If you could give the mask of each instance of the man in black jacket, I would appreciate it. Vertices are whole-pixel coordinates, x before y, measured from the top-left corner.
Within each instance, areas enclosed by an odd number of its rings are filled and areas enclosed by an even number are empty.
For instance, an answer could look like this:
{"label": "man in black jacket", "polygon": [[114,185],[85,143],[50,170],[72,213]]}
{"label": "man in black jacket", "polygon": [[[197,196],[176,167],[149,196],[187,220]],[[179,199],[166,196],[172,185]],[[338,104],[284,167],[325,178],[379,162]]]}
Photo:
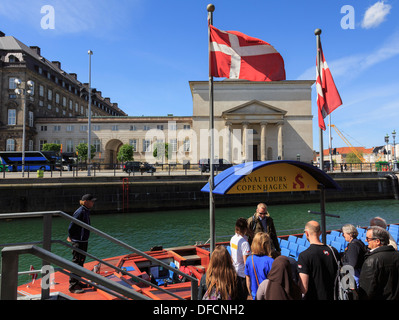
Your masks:
{"label": "man in black jacket", "polygon": [[[88,242],[90,234],[90,231],[75,223],[71,222],[68,229],[68,236],[67,240],[71,243],[73,247],[81,250],[86,252],[88,247]],[[81,206],[77,209],[73,215],[74,218],[79,220],[89,225],[90,225],[90,209],[94,206],[95,198],[90,194],[85,194],[80,201]],[[88,286],[82,283],[81,283],[76,279],[71,276],[70,281],[69,291],[73,293],[82,293],[85,291],[82,289]],[[73,255],[72,262],[73,262],[83,267],[85,260],[86,256],[82,254],[77,251],[73,250],[72,255]]]}
{"label": "man in black jacket", "polygon": [[365,260],[361,270],[359,282],[359,295],[361,299],[384,300],[399,300],[399,252],[389,245],[389,232],[382,228],[377,226],[372,226],[367,230],[366,239],[370,252],[366,254]]}

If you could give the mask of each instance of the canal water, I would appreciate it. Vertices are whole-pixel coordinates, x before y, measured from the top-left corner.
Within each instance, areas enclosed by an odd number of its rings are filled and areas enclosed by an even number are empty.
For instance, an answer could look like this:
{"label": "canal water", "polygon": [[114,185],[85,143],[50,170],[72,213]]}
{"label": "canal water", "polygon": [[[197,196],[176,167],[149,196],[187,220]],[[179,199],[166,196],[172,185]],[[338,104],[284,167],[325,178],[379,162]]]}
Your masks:
{"label": "canal water", "polygon": [[[160,245],[165,248],[183,245],[191,245],[199,241],[206,242],[209,238],[209,209],[189,209],[185,210],[130,213],[95,214],[95,207],[91,219],[92,226],[144,252],[154,246]],[[386,219],[388,223],[399,223],[399,200],[373,200],[371,201],[333,202],[326,204],[326,212],[341,216],[338,218],[327,217],[327,229],[337,229],[348,223],[361,226],[367,226],[372,217],[380,216]],[[318,212],[320,208],[320,203],[312,203],[308,204],[272,205],[267,209],[274,220],[278,235],[297,233],[302,233],[305,223],[310,220],[320,221],[320,216],[308,213],[309,210]],[[22,243],[42,240],[42,218],[36,218],[30,219],[0,220],[0,244],[11,243]],[[249,207],[215,208],[217,241],[228,241],[234,232],[235,221],[240,217],[248,218],[254,213],[256,205]],[[128,253],[126,250],[92,233],[89,243],[89,253],[101,258],[115,256]],[[69,222],[65,219],[58,217],[53,219],[52,238],[58,240],[66,240]],[[19,265],[20,271],[28,271],[31,264],[36,268],[41,268],[41,260],[28,256],[21,256]],[[57,254],[69,260],[71,259],[71,250],[59,244],[53,244],[52,251]],[[20,284],[29,281],[30,276],[20,276]]]}

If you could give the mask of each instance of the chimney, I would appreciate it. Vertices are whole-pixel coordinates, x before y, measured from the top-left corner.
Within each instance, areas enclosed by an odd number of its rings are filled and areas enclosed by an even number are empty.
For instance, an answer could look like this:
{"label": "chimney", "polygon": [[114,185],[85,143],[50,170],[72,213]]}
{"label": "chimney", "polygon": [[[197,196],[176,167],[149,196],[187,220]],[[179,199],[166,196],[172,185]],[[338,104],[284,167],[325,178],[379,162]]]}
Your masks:
{"label": "chimney", "polygon": [[61,62],[57,61],[53,61],[51,62],[61,70]]}
{"label": "chimney", "polygon": [[30,46],[30,48],[34,51],[40,56],[41,56],[41,48],[37,46]]}
{"label": "chimney", "polygon": [[69,73],[70,77],[71,75],[76,81],[77,79],[77,74],[75,73]]}

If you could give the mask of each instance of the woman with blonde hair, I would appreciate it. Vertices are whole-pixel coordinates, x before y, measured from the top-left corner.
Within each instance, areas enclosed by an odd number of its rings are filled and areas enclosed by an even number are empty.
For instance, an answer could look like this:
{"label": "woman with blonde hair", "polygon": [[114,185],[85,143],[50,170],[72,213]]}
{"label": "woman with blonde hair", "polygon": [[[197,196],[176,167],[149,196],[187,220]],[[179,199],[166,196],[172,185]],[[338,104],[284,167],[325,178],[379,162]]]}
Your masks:
{"label": "woman with blonde hair", "polygon": [[252,256],[248,257],[246,261],[245,271],[246,277],[246,281],[248,289],[252,296],[253,300],[255,300],[257,290],[260,284],[266,279],[269,272],[271,269],[274,259],[270,257],[272,253],[270,239],[268,233],[260,232],[255,235],[251,246]]}
{"label": "woman with blonde hair", "polygon": [[206,283],[206,292],[202,299],[205,300],[245,300],[247,296],[246,295],[240,281],[239,280],[235,269],[233,266],[231,257],[227,250],[224,246],[218,245],[213,252],[206,273],[201,280],[202,283],[205,277]]}

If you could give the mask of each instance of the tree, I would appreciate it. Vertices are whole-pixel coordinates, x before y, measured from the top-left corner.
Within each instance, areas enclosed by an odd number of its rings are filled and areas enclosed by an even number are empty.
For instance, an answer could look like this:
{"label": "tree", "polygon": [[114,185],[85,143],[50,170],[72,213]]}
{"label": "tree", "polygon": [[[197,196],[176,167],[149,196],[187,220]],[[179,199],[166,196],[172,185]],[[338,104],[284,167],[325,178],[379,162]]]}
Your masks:
{"label": "tree", "polygon": [[133,159],[133,155],[134,149],[133,151],[133,146],[126,144],[124,144],[120,149],[117,156],[117,160],[120,162],[132,161]]}
{"label": "tree", "polygon": [[168,143],[159,142],[155,144],[155,147],[153,153],[154,158],[161,159],[163,159],[165,156],[165,159],[168,159]]}
{"label": "tree", "polygon": [[49,151],[60,152],[61,148],[61,145],[59,144],[51,143],[47,143],[43,145],[42,150],[43,151]]}
{"label": "tree", "polygon": [[[88,144],[86,143],[81,143],[76,147],[76,151],[78,155],[78,161],[87,161],[88,148]],[[91,159],[93,159],[95,155],[96,150],[95,146],[91,145]]]}
{"label": "tree", "polygon": [[[348,153],[346,157],[346,163],[351,164],[361,163],[361,160],[354,154],[356,153],[350,152],[352,153]],[[360,153],[361,156],[364,156],[362,155],[364,154]]]}

